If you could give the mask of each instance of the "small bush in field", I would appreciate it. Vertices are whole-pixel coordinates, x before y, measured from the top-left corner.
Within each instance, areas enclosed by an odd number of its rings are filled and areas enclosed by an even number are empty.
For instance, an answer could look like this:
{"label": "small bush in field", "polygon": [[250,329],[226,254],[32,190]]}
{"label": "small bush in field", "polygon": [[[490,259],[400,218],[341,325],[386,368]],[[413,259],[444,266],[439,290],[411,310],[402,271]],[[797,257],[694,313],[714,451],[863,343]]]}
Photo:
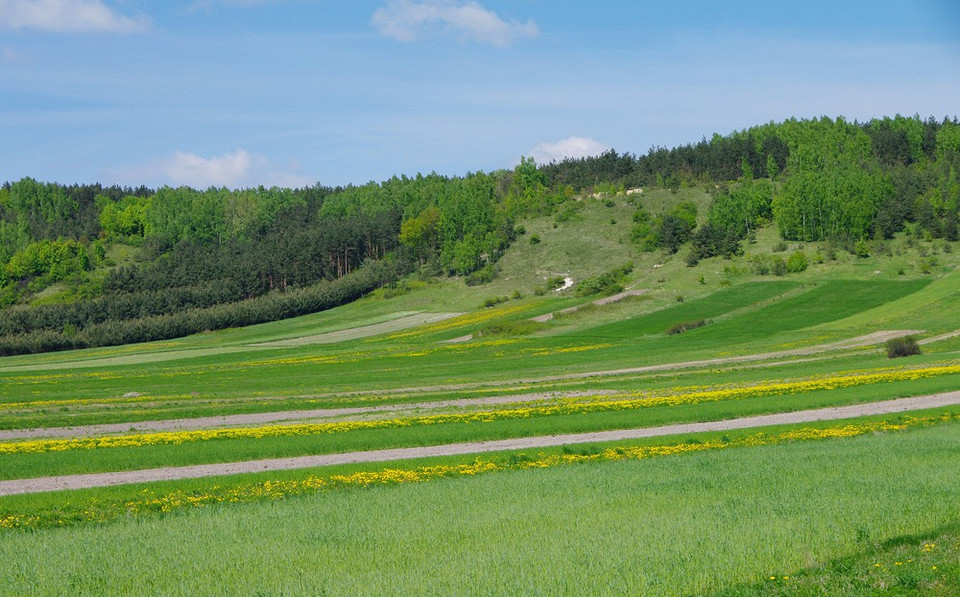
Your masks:
{"label": "small bush in field", "polygon": [[682,333],[689,330],[705,326],[707,322],[703,319],[674,323],[663,332],[667,335],[673,335]]}
{"label": "small bush in field", "polygon": [[921,354],[921,350],[919,345],[913,336],[907,336],[888,340],[885,344],[888,358],[895,358]]}

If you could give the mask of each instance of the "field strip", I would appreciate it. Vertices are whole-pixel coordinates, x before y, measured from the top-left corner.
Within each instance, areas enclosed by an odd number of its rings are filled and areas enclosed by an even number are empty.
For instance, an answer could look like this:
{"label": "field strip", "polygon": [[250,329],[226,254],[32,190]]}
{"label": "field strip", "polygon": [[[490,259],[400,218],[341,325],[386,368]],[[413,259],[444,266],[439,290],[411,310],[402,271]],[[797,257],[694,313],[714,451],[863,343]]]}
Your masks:
{"label": "field strip", "polygon": [[[870,347],[898,337],[921,334],[924,330],[883,330],[868,334],[834,342],[793,349],[693,361],[677,362],[618,369],[574,373],[528,378],[513,379],[510,383],[521,385],[599,377],[662,372],[755,362],[787,357],[816,355],[828,351]],[[504,380],[493,381],[386,389],[380,390],[359,390],[337,393],[336,396],[354,396],[374,393],[388,394],[441,391],[452,391],[504,385]],[[805,360],[767,363],[766,366],[778,365],[804,361]],[[464,336],[446,342],[467,341],[472,337]]]}
{"label": "field strip", "polygon": [[157,468],[134,471],[72,475],[16,480],[0,481],[0,495],[9,495],[101,487],[127,484],[306,468],[346,464],[387,461],[550,447],[573,444],[618,441],[670,435],[729,430],[851,418],[949,406],[960,404],[960,390],[940,394],[839,407],[833,407],[709,422],[678,424],[646,428],[547,436],[539,436],[501,440],[391,449],[238,462],[232,463]]}
{"label": "field strip", "polygon": [[[602,306],[618,302],[628,297],[641,296],[650,292],[648,289],[640,289],[636,290],[628,290],[584,304],[566,308],[554,313],[552,312],[531,318],[531,321],[542,323],[552,320],[558,313],[560,315],[573,313],[587,305]],[[464,340],[456,339],[462,341]]]}
{"label": "field strip", "polygon": [[184,419],[177,419],[61,427],[0,430],[0,441],[39,438],[63,438],[93,436],[117,433],[167,431],[216,428],[226,426],[252,426],[280,422],[290,423],[316,421],[344,416],[383,413],[398,413],[454,407],[481,406],[532,402],[560,398],[587,398],[591,396],[610,394],[609,390],[598,389],[593,391],[549,392],[468,398],[412,403],[389,404],[372,406],[300,410],[230,415],[222,415]]}
{"label": "field strip", "polygon": [[68,369],[91,368],[125,365],[136,365],[234,353],[262,350],[266,348],[280,348],[329,343],[358,339],[433,323],[458,316],[463,313],[418,313],[412,315],[384,322],[307,336],[239,346],[222,346],[134,353],[100,358],[94,358],[72,361],[47,362],[0,367],[0,372],[41,371],[53,369]]}
{"label": "field strip", "polygon": [[73,361],[66,361],[48,362],[0,367],[0,372],[45,371],[49,370],[95,368],[126,365],[136,365],[217,355],[254,351],[261,348],[242,346],[223,346],[212,348],[169,349],[152,352],[143,352],[114,356]]}
{"label": "field strip", "polygon": [[295,347],[316,344],[326,344],[369,337],[385,333],[399,331],[422,325],[427,325],[462,315],[464,313],[417,313],[401,318],[369,325],[312,335],[265,342],[248,344],[252,347]]}
{"label": "field strip", "polygon": [[[864,348],[876,345],[892,338],[922,333],[922,330],[886,330],[830,343],[779,351],[692,361],[667,363],[628,368],[506,380],[498,380],[410,387],[352,390],[295,396],[295,398],[311,398],[350,397],[374,395],[388,395],[456,391],[503,386],[529,385],[553,382],[567,382],[590,378],[653,373],[667,373],[675,371],[719,366],[744,364],[748,367],[764,367],[785,365],[819,360],[830,357],[814,356],[834,350]],[[42,436],[43,432],[58,428],[39,428],[35,430],[16,430],[0,431],[0,440]],[[960,335],[959,331],[920,341],[921,344]],[[300,415],[289,416],[283,412],[274,412],[279,421]],[[812,358],[775,361],[771,359],[795,357],[793,356],[808,356]],[[129,422],[124,424],[137,427],[154,422]],[[347,412],[328,415],[335,416],[354,413]],[[291,396],[280,396],[276,399],[287,399]],[[63,429],[82,428],[78,426]]]}

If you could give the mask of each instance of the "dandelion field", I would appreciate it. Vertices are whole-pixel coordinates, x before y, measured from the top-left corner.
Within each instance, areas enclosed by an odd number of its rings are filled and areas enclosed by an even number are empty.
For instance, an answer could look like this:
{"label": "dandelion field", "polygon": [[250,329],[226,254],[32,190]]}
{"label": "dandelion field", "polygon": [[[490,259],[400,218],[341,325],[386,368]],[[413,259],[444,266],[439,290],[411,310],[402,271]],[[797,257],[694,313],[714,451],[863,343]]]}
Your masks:
{"label": "dandelion field", "polygon": [[[896,569],[862,571],[860,562],[903,547],[897,538],[946,547],[960,522],[960,405],[760,428],[305,468],[10,495],[0,495],[0,594],[464,594],[485,586],[490,594],[804,594],[803,578],[846,578],[838,588],[907,584],[939,591],[958,567],[956,551],[938,551],[938,561],[909,578]],[[339,309],[291,320],[155,343],[0,359],[0,485],[34,478],[227,463],[635,429],[854,405],[954,392],[960,385],[960,280],[955,273],[900,279],[812,270],[788,279],[762,280],[728,275],[697,287],[683,265],[673,262],[655,271],[640,266],[631,283],[650,293],[531,326],[508,325],[590,302],[571,293],[526,294],[484,309],[486,293],[454,281],[411,285],[412,291],[388,298],[375,294]],[[891,361],[873,334],[893,330],[918,336],[923,354]],[[701,319],[707,324],[673,336],[663,332],[674,323]],[[523,329],[518,335],[484,335],[485,330]],[[423,325],[398,325],[417,314]]]}

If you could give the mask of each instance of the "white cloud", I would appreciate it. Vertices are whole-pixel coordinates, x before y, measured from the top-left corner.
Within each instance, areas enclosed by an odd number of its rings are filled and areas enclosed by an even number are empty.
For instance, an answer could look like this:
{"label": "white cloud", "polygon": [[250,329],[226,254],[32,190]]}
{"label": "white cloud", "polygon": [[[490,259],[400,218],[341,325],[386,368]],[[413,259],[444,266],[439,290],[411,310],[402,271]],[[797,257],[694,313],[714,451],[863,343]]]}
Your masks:
{"label": "white cloud", "polygon": [[279,168],[264,156],[251,154],[242,148],[234,152],[207,158],[190,152],[176,151],[168,158],[156,161],[144,166],[136,166],[108,172],[109,176],[116,178],[124,184],[135,185],[145,184],[152,185],[188,186],[199,189],[214,187],[240,188],[259,186],[302,187],[314,184],[315,180],[301,174],[298,163],[291,163],[285,168]]}
{"label": "white cloud", "polygon": [[502,47],[509,45],[516,38],[537,36],[538,27],[532,20],[522,23],[512,20],[506,21],[496,14],[474,1],[446,0],[389,0],[387,5],[375,11],[371,21],[381,34],[406,42],[416,41],[423,33],[438,28],[455,33],[463,38]]}
{"label": "white cloud", "polygon": [[106,6],[99,0],[0,0],[0,28],[11,29],[34,29],[55,32],[79,32],[83,33],[96,32],[132,33],[145,30],[149,23],[145,16],[129,17],[121,14]]}
{"label": "white cloud", "polygon": [[598,155],[611,148],[590,138],[574,136],[554,143],[542,143],[536,146],[530,153],[538,164],[548,163],[554,161],[560,161],[566,158],[580,158]]}

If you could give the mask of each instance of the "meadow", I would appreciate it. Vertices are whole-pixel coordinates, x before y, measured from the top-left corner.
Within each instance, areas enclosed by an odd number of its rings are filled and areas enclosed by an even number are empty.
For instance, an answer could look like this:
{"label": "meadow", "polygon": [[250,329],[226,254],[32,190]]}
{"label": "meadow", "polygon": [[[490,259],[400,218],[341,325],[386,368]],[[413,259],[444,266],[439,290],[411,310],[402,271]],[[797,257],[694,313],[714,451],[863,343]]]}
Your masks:
{"label": "meadow", "polygon": [[[854,405],[952,392],[960,388],[960,278],[955,270],[958,243],[889,241],[893,249],[861,257],[841,252],[798,273],[782,276],[752,274],[752,257],[777,252],[775,231],[763,228],[741,257],[708,259],[691,268],[677,255],[635,252],[629,245],[629,222],[632,204],[587,200],[569,222],[535,217],[525,227],[540,243],[518,242],[502,257],[499,274],[488,284],[467,287],[461,278],[422,279],[415,275],[342,307],[298,318],[160,342],[0,358],[0,481],[111,472],[644,428]],[[1,594],[458,594],[485,591],[491,594],[804,594],[816,582],[853,595],[889,585],[947,595],[958,588],[957,503],[960,457],[960,406],[732,431],[331,466],[0,496]],[[578,280],[600,275],[630,258],[634,266],[623,286],[647,292],[599,307],[589,303],[599,297],[546,287],[559,274]],[[877,332],[915,336],[923,352],[904,359],[888,359]],[[652,211],[676,198],[664,189],[645,196]],[[533,326],[531,318],[577,306],[584,307]],[[674,324],[702,320],[702,326],[668,335]],[[679,193],[705,205],[709,197],[693,188]],[[895,565],[904,549],[917,556]]]}

